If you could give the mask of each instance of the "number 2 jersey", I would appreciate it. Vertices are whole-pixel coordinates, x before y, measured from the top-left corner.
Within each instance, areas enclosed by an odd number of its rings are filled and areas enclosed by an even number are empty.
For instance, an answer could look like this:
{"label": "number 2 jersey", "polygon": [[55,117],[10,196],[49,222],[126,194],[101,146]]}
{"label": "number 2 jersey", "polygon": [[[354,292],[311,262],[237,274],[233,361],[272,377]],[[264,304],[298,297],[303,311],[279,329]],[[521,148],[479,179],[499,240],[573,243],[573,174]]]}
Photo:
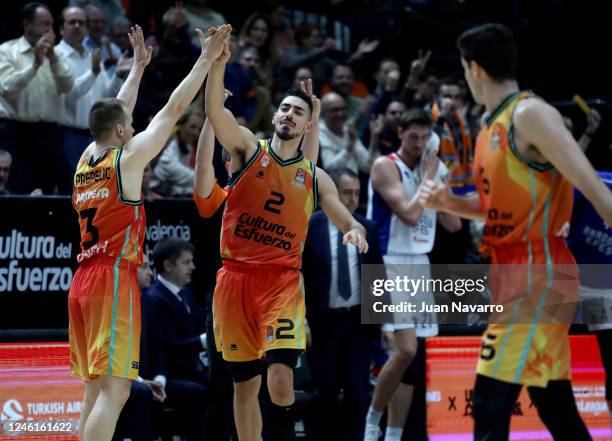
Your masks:
{"label": "number 2 jersey", "polygon": [[221,255],[224,260],[233,260],[241,263],[274,265],[297,269],[301,269],[301,257],[308,228],[309,219],[317,204],[316,166],[299,151],[295,159],[283,160],[270,148],[270,140],[260,140],[257,150],[240,171],[236,172],[229,183],[221,236]]}
{"label": "number 2 jersey", "polygon": [[146,226],[145,212],[141,201],[131,201],[123,199],[121,189],[121,176],[119,165],[122,150],[118,148],[108,148],[95,162],[93,155],[86,155],[79,161],[74,177],[72,202],[79,219],[81,239],[81,253],[76,257],[79,263],[96,256],[105,256],[126,261],[138,267],[142,264],[143,244]]}

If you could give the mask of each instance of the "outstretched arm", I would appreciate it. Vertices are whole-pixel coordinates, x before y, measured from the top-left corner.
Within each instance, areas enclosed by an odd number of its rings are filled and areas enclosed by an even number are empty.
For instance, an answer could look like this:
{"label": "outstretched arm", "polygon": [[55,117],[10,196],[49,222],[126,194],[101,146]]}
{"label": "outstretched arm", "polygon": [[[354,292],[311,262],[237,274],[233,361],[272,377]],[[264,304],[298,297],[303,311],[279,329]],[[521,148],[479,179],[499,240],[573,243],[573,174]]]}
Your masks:
{"label": "outstretched arm", "polygon": [[366,239],[366,229],[358,222],[355,219],[339,199],[337,189],[329,175],[321,169],[317,167],[318,189],[319,202],[325,214],[337,227],[344,235],[343,244],[351,243],[357,247],[360,254],[368,251],[368,245]]}
{"label": "outstretched arm", "polygon": [[213,161],[215,138],[214,130],[210,121],[206,119],[199,137],[196,155],[194,184],[193,191],[203,198],[208,198],[212,192],[216,179],[213,165]]}
{"label": "outstretched arm", "polygon": [[136,169],[143,170],[147,163],[157,155],[165,144],[170,135],[173,128],[180,117],[185,112],[197,93],[207,74],[214,59],[218,57],[222,51],[224,43],[229,37],[231,26],[225,25],[207,39],[201,31],[197,29],[202,47],[201,54],[190,72],[173,92],[168,102],[153,119],[145,131],[135,136],[129,143],[125,153],[122,157],[122,168],[127,170]]}
{"label": "outstretched arm", "polygon": [[230,58],[229,42],[227,42],[223,49],[222,55],[216,59],[211,69],[207,82],[205,94],[205,105],[207,117],[211,122],[214,128],[216,136],[223,147],[234,156],[235,153],[243,153],[257,146],[257,140],[251,131],[246,128],[239,125],[234,116],[229,110],[224,107],[224,79],[225,67]]}
{"label": "outstretched arm", "polygon": [[[206,119],[202,130],[199,137],[196,154],[195,167],[195,175],[193,191],[202,198],[208,198],[211,194],[214,186],[216,182],[216,178],[213,163],[215,140],[215,134],[212,125],[208,119]],[[228,90],[225,90],[225,99],[233,94]]]}
{"label": "outstretched arm", "polygon": [[144,39],[142,29],[137,24],[136,27],[132,27],[128,35],[131,44],[134,52],[133,63],[128,76],[118,93],[116,97],[123,102],[126,108],[128,115],[131,115],[136,104],[140,82],[146,66],[149,64],[152,54],[152,47],[145,48]]}

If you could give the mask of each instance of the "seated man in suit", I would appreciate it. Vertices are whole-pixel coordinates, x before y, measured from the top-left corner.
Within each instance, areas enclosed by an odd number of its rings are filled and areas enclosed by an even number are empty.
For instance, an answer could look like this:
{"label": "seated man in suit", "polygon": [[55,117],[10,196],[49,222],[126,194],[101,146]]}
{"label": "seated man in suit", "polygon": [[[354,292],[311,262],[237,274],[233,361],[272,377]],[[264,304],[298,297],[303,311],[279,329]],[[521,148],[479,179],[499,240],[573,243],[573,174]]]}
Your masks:
{"label": "seated man in suit", "polygon": [[164,388],[160,383],[150,380],[149,345],[151,340],[149,333],[151,326],[149,314],[149,305],[143,292],[151,285],[153,275],[148,257],[144,253],[142,266],[137,271],[137,281],[142,294],[143,300],[141,304],[142,320],[140,359],[139,374],[138,381],[133,382],[131,387],[130,396],[122,410],[113,439],[120,440],[127,438],[133,441],[150,441],[154,439],[153,432],[152,413],[154,401],[164,402],[166,395]]}
{"label": "seated man in suit", "polygon": [[206,327],[205,314],[192,293],[186,286],[190,283],[194,268],[193,257],[193,246],[188,242],[174,238],[168,238],[158,242],[153,251],[153,260],[158,275],[146,293],[146,301],[151,303],[151,323],[155,324],[155,337],[150,348],[154,380],[164,386],[167,396],[164,404],[177,410],[177,414],[182,420],[180,426],[182,434],[188,441],[204,439],[206,404],[206,393],[207,375],[201,357],[206,348]]}
{"label": "seated man in suit", "polygon": [[[361,264],[383,264],[378,231],[374,223],[355,213],[360,197],[360,182],[358,176],[348,168],[330,174],[338,189],[340,200],[360,223],[366,228],[370,246],[368,253],[359,254],[353,245],[342,246],[342,236],[321,210],[311,217],[303,255],[303,270],[307,304],[307,315],[312,334],[311,364],[315,383],[320,394],[319,419],[321,429],[317,440],[340,440],[361,441],[369,400],[368,389],[370,362],[370,342],[378,327],[362,325],[360,308]],[[336,399],[341,389],[344,389],[344,401],[347,419],[338,418]]]}

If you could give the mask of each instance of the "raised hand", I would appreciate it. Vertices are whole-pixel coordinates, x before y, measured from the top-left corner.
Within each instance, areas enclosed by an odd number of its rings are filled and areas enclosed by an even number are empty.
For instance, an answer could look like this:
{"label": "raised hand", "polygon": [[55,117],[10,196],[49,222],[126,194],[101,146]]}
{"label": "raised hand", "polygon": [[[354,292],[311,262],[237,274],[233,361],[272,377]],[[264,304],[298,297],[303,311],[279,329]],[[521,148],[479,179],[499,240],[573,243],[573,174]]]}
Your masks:
{"label": "raised hand", "polygon": [[48,47],[43,35],[37,42],[34,47],[35,61],[35,65],[37,68],[41,66],[44,61]]}
{"label": "raised hand", "polygon": [[54,63],[57,59],[54,49],[55,41],[55,34],[52,29],[46,32],[41,39],[43,44],[46,49],[45,52],[45,56],[48,58],[50,62]]}
{"label": "raised hand", "polygon": [[585,133],[591,137],[598,129],[601,123],[602,118],[600,113],[596,109],[592,109],[591,113],[587,117],[587,127]]}
{"label": "raised hand", "polygon": [[359,43],[358,47],[357,52],[361,54],[365,54],[373,52],[379,45],[380,44],[380,40],[371,40],[365,39]]}
{"label": "raised hand", "polygon": [[320,100],[313,92],[313,86],[312,79],[309,79],[305,82],[300,80],[300,89],[310,97],[313,109],[312,114],[311,121],[314,123],[318,122],[320,116],[320,112],[321,108]]}
{"label": "raised hand", "polygon": [[382,131],[384,127],[384,117],[381,113],[377,116],[372,116],[369,122],[369,124],[371,136],[379,136]]}
{"label": "raised hand", "polygon": [[100,73],[101,69],[101,52],[100,48],[95,48],[91,53],[91,69],[93,73],[97,76]]}
{"label": "raised hand", "polygon": [[410,71],[410,75],[420,76],[424,71],[431,56],[431,50],[429,50],[425,53],[421,48],[418,52],[418,57],[412,61]]}
{"label": "raised hand", "polygon": [[200,29],[196,29],[202,49],[202,56],[211,60],[214,61],[222,55],[224,51],[225,43],[229,42],[229,38],[231,30],[231,25],[225,24],[218,28],[213,28],[209,29],[209,36],[207,39],[204,34]]}
{"label": "raised hand", "polygon": [[431,153],[423,159],[424,163],[423,162],[424,168],[423,166],[424,171],[423,180],[434,180],[436,176],[440,163],[439,159],[435,153]]}
{"label": "raised hand", "polygon": [[452,175],[450,171],[443,182],[435,181],[432,179],[425,179],[418,188],[418,201],[423,207],[439,211],[443,211],[448,205],[451,195],[451,191],[449,183]]}
{"label": "raised hand", "polygon": [[227,63],[230,59],[231,57],[231,53],[230,49],[229,40],[224,43],[223,50],[221,54],[215,61],[215,63],[218,63],[223,65]]}
{"label": "raised hand", "polygon": [[350,243],[356,246],[360,254],[368,252],[369,246],[363,234],[357,229],[355,228],[348,231],[343,237],[343,244],[346,245]]}
{"label": "raised hand", "polygon": [[172,26],[177,29],[183,26],[188,24],[189,22],[186,16],[185,10],[182,1],[177,1],[174,8],[173,15]]}
{"label": "raised hand", "polygon": [[133,58],[133,62],[138,65],[142,67],[146,67],[150,63],[152,55],[153,50],[153,46],[146,47],[143,32],[140,26],[136,25],[135,27],[131,27],[128,37],[132,46],[134,55]]}

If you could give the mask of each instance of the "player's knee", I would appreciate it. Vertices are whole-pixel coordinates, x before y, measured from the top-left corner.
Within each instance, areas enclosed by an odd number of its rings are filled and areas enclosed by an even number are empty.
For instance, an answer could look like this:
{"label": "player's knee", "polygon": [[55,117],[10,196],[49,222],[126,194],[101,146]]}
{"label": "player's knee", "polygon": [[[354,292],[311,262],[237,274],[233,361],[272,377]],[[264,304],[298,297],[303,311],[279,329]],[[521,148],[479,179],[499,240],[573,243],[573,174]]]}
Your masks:
{"label": "player's knee", "polygon": [[273,402],[278,405],[290,405],[293,401],[293,378],[289,373],[283,372],[269,372],[268,377],[268,386],[270,395]]}
{"label": "player's knee", "polygon": [[397,363],[401,364],[404,368],[408,368],[415,358],[417,349],[416,345],[406,344],[407,345],[398,346],[395,351],[393,355],[397,362]]}

